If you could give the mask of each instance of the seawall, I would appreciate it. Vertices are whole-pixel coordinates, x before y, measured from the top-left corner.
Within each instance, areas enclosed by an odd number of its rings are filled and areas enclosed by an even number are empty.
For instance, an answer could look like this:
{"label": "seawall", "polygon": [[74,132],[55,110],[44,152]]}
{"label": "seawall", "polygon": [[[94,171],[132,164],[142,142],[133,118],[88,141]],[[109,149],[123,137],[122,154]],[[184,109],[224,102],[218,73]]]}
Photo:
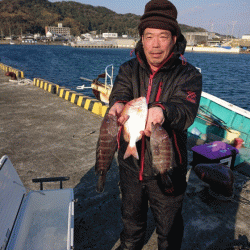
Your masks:
{"label": "seawall", "polygon": [[229,49],[221,47],[203,47],[191,46],[187,46],[185,51],[191,52],[189,51],[196,52],[203,52],[220,53],[240,53],[241,51],[241,49],[239,48],[233,48]]}
{"label": "seawall", "polygon": [[[108,108],[109,107],[100,101],[95,99],[94,99],[72,90],[58,85],[41,78],[34,78],[33,81],[33,85],[37,87],[47,91],[60,97],[74,104],[90,111],[97,115],[104,117],[105,114]],[[6,65],[2,63],[0,63],[0,69],[1,69],[5,72],[14,72],[19,79],[24,79],[24,72],[16,69],[12,67]]]}

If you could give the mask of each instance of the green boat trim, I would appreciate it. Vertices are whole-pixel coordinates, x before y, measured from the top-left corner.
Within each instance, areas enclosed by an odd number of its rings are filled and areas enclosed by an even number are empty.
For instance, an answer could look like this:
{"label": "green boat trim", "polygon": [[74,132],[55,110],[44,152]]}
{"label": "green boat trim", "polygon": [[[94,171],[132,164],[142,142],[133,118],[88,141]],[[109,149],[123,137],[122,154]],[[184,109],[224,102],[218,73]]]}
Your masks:
{"label": "green boat trim", "polygon": [[202,91],[202,97],[201,97],[199,110],[196,118],[193,124],[189,127],[188,132],[189,137],[196,138],[195,144],[200,144],[217,140],[224,141],[230,144],[234,145],[235,138],[239,138],[243,139],[243,146],[239,150],[240,152],[235,163],[235,165],[241,164],[243,162],[250,164],[250,112],[212,95]]}

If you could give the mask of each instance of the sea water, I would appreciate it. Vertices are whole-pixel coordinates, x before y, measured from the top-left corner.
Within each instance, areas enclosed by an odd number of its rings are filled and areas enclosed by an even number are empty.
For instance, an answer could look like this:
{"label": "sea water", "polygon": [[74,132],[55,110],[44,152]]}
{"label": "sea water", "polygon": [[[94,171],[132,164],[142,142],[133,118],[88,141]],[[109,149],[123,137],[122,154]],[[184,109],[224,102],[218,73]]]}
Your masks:
{"label": "sea water", "polygon": [[[90,86],[91,82],[81,80],[80,77],[84,77],[90,79],[94,79],[100,74],[104,73],[105,67],[110,64],[114,64],[114,77],[118,74],[119,66],[126,61],[131,59],[130,53],[131,49],[100,49],[76,48],[65,46],[31,45],[0,45],[0,58],[1,62],[20,70],[24,71],[25,77],[33,80],[33,78],[42,78],[46,80],[77,91],[77,86],[85,85]],[[203,91],[218,97],[233,104],[250,111],[250,54],[203,53],[191,52],[184,53],[184,55],[188,62],[201,69],[203,77]],[[85,89],[84,94],[93,97],[91,89]]]}

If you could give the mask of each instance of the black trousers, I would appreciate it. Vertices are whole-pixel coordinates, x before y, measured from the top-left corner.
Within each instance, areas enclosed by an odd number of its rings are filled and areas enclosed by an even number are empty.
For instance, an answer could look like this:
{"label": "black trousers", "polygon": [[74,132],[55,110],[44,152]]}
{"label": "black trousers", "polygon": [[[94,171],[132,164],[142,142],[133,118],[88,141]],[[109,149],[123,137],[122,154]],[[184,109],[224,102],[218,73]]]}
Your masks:
{"label": "black trousers", "polygon": [[146,180],[142,182],[139,181],[137,176],[132,172],[124,169],[120,166],[120,185],[122,196],[122,217],[124,228],[120,236],[121,244],[118,249],[125,250],[138,250],[142,249],[147,226],[147,222],[148,202],[151,208],[156,224],[156,232],[158,235],[158,250],[176,250],[180,249],[184,230],[182,214],[181,213],[184,194],[176,197],[167,196],[162,192],[157,183],[157,179]]}

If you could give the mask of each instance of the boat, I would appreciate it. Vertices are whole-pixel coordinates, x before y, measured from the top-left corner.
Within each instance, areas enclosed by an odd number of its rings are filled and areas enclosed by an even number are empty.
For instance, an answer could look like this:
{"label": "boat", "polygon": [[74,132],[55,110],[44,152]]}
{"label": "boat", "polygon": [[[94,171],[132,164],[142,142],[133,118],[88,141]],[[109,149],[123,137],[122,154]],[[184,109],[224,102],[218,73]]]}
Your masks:
{"label": "boat", "polygon": [[[239,150],[239,154],[237,154],[234,165],[249,170],[248,174],[250,178],[250,111],[248,111],[210,94],[203,91],[201,97],[200,104],[197,116],[193,124],[188,128],[188,149],[191,150],[196,145],[208,143],[214,141],[222,141],[228,144],[233,145]],[[83,90],[87,88],[91,88],[96,98],[108,106],[109,100],[109,96],[113,86],[113,65],[108,65],[105,69],[105,73],[100,75],[96,79],[92,80],[87,78],[80,78],[83,80],[91,81],[91,87],[86,87],[83,85],[76,88]],[[105,78],[105,82],[103,83],[98,80],[101,78]],[[109,68],[112,73],[107,73]],[[201,72],[200,68],[197,69]]]}
{"label": "boat", "polygon": [[[105,72],[102,74],[98,75],[98,77],[97,78],[92,80],[84,77],[80,77],[80,79],[86,81],[91,82],[91,86],[89,87],[85,87],[85,85],[79,86],[76,88],[77,90],[92,89],[93,93],[97,99],[104,103],[104,104],[108,104],[109,102],[109,97],[111,93],[111,91],[113,87],[113,73],[114,67],[112,63],[105,68]],[[104,79],[104,82],[103,82],[98,79]]]}
{"label": "boat", "polygon": [[202,92],[198,113],[196,118],[193,124],[189,127],[188,132],[189,141],[193,141],[192,146],[209,142],[216,141],[223,141],[228,144],[234,145],[239,151],[234,164],[236,168],[244,167],[244,168],[249,170],[249,173],[247,173],[250,177],[250,111],[248,111],[219,98],[205,92]]}

